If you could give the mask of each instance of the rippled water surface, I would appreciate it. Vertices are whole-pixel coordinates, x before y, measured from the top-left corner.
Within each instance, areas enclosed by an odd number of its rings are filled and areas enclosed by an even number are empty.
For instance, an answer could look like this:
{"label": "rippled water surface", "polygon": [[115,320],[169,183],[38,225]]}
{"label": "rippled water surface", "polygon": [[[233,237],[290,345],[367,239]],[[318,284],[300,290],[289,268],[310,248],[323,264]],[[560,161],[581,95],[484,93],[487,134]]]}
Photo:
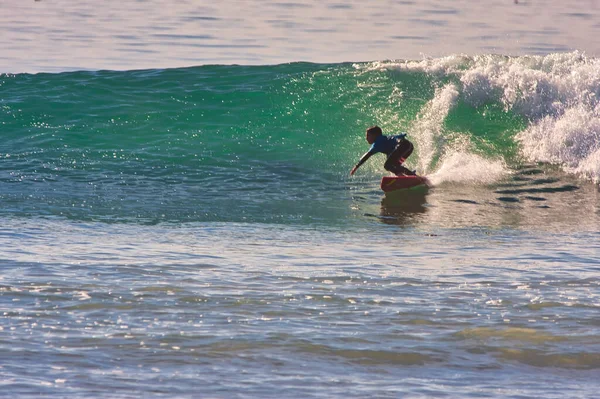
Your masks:
{"label": "rippled water surface", "polygon": [[600,305],[598,232],[540,234],[498,229],[471,230],[419,228],[400,230],[393,226],[346,231],[266,225],[203,224],[174,227],[105,226],[46,221],[5,220],[0,240],[3,249],[1,295],[2,304],[3,390],[18,396],[187,397],[197,395],[223,397],[397,397],[594,397],[600,358],[600,326],[597,316]]}
{"label": "rippled water surface", "polygon": [[[44,0],[0,3],[0,74],[0,108],[0,397],[19,398],[597,398],[600,366],[600,125],[599,11],[596,2],[507,0],[488,2],[391,1],[169,2],[159,0],[84,2]],[[347,174],[366,149],[364,128],[378,123],[386,133],[406,131],[416,148],[406,164],[429,177],[432,187],[386,195],[379,189],[383,159],[375,156],[352,177]]]}

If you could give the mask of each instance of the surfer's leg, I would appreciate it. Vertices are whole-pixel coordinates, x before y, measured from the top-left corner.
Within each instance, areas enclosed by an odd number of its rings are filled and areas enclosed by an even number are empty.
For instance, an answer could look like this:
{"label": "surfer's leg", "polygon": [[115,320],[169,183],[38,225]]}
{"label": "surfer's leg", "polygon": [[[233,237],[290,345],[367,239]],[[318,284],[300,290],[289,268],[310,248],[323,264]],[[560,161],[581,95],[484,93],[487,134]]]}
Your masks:
{"label": "surfer's leg", "polygon": [[397,175],[401,175],[412,176],[416,175],[415,171],[412,171],[402,165],[398,165],[396,169],[397,170],[392,173],[395,173]]}
{"label": "surfer's leg", "polygon": [[406,159],[412,153],[414,148],[411,142],[407,140],[402,140],[394,150],[388,157],[384,165],[385,169],[397,175],[414,175],[414,173],[407,169],[402,164]]}

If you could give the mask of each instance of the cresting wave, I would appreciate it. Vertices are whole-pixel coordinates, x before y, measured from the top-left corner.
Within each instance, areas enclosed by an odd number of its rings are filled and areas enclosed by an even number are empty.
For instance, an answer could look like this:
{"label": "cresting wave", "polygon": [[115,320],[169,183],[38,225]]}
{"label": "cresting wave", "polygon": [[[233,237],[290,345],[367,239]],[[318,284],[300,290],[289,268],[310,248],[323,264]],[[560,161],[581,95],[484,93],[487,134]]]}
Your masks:
{"label": "cresting wave", "polygon": [[600,62],[578,52],[540,57],[458,56],[417,61],[394,61],[354,64],[320,64],[296,63],[271,66],[206,66],[166,70],[73,72],[68,73],[3,75],[0,79],[0,123],[3,139],[0,145],[0,197],[14,215],[56,215],[97,220],[132,220],[295,221],[305,219],[344,219],[348,214],[349,189],[376,186],[383,171],[379,162],[371,161],[351,180],[347,172],[368,147],[364,139],[365,128],[378,123],[387,134],[406,131],[417,148],[407,164],[436,183],[453,182],[470,185],[496,184],[527,162],[558,164],[567,174],[597,182],[600,178]]}
{"label": "cresting wave", "polygon": [[[544,56],[514,57],[495,55],[473,56],[456,55],[444,58],[418,61],[386,62],[369,65],[367,69],[399,71],[403,73],[425,73],[433,77],[441,87],[430,102],[432,108],[438,107],[437,118],[443,119],[461,100],[467,105],[484,113],[490,104],[500,104],[507,114],[522,118],[527,123],[514,137],[514,144],[519,146],[519,154],[529,161],[555,164],[560,166],[564,171],[595,182],[600,181],[600,60],[578,52],[545,55]],[[437,126],[425,126],[419,138],[427,149],[425,157],[432,153],[431,140],[436,138]],[[485,163],[492,178],[501,173],[503,166],[501,162]],[[487,126],[479,132],[480,137],[487,137]],[[456,154],[451,152],[448,162],[453,165]],[[439,170],[442,174],[449,166],[443,162]],[[430,124],[435,118],[425,118]],[[357,66],[363,70],[366,66]]]}

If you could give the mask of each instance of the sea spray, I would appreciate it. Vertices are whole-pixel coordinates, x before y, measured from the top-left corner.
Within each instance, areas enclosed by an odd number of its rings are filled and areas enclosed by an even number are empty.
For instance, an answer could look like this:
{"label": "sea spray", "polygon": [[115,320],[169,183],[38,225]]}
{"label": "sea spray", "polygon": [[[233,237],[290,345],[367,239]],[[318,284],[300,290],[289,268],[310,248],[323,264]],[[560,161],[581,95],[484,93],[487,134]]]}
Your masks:
{"label": "sea spray", "polygon": [[453,84],[450,84],[436,91],[434,98],[425,106],[423,111],[418,117],[412,129],[416,137],[416,141],[420,152],[418,170],[423,174],[427,174],[434,165],[434,163],[444,150],[445,140],[443,127],[445,119],[457,100],[459,93]]}
{"label": "sea spray", "polygon": [[458,183],[472,185],[489,185],[494,183],[505,177],[508,172],[507,165],[501,160],[492,161],[479,155],[458,150],[449,153],[445,155],[440,163],[441,165],[433,174],[428,177],[433,185],[438,185],[444,183]]}
{"label": "sea spray", "polygon": [[600,177],[600,131],[600,116],[597,105],[592,111],[580,103],[578,106],[568,109],[558,117],[546,116],[519,134],[517,138],[522,144],[524,153],[529,160],[541,161],[561,165],[565,171],[582,176],[597,182]]}
{"label": "sea spray", "polygon": [[[463,56],[452,56],[436,59],[426,59],[419,61],[401,61],[376,64],[379,70],[394,70],[409,73],[425,73],[431,76],[431,85],[443,85],[450,81],[455,82],[462,102],[484,114],[488,108],[500,103],[506,113],[527,121],[525,128],[512,133],[515,142],[520,148],[519,152],[526,161],[551,163],[561,166],[565,172],[575,174],[588,180],[599,181],[598,165],[594,161],[599,156],[595,154],[600,148],[597,123],[597,108],[600,97],[600,61],[577,52],[538,56],[512,57],[499,55]],[[474,136],[486,138],[488,131],[478,131]],[[519,161],[505,158],[505,161]]]}

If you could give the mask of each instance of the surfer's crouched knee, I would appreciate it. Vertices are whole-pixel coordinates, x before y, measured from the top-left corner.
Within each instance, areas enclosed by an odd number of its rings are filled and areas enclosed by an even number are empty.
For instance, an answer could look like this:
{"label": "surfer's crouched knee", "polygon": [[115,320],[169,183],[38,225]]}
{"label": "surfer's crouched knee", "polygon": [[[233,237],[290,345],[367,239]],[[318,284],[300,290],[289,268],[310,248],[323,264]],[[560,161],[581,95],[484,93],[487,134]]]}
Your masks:
{"label": "surfer's crouched knee", "polygon": [[388,171],[393,173],[398,176],[403,175],[406,173],[407,169],[400,165],[396,164],[394,165],[384,166],[384,168]]}
{"label": "surfer's crouched knee", "polygon": [[398,171],[400,165],[396,164],[391,164],[393,163],[386,162],[384,165],[384,169],[390,172],[395,173]]}
{"label": "surfer's crouched knee", "polygon": [[393,173],[398,176],[403,176],[401,175],[408,176],[412,176],[416,175],[415,171],[412,171],[402,165],[394,165],[394,167],[386,168],[385,169]]}

